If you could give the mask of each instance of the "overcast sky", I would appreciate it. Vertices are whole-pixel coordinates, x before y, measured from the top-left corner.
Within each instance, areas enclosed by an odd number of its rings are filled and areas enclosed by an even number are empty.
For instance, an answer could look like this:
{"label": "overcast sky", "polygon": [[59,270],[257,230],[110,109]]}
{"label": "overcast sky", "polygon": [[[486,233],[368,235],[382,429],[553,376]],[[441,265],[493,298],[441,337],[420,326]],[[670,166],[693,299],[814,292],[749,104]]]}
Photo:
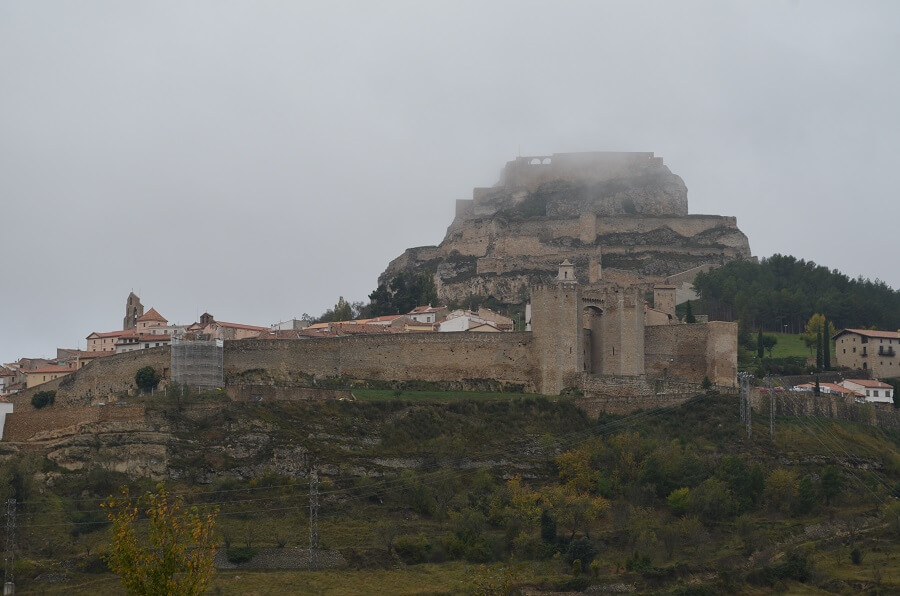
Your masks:
{"label": "overcast sky", "polygon": [[121,2],[0,0],[0,348],[0,361],[55,353],[55,347],[85,346],[86,334],[121,328],[125,298],[132,289],[174,323],[190,323],[206,310],[221,320],[264,325],[306,313],[319,314],[342,296],[363,301],[387,264],[407,247],[440,243],[453,215],[454,199],[471,198],[472,187],[493,185],[504,163],[518,155],[597,150],[656,152],[686,182],[691,213],[734,215],[758,257],[783,252],[900,287],[897,174],[900,157],[900,2],[684,2],[498,2],[453,0],[449,2]]}

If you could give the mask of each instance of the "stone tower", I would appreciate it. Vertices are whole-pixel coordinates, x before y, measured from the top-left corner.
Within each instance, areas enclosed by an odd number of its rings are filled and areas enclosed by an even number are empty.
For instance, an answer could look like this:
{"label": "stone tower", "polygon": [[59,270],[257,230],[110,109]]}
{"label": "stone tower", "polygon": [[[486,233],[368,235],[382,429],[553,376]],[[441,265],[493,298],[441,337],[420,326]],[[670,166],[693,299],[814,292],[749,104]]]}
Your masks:
{"label": "stone tower", "polygon": [[533,286],[531,290],[532,333],[540,378],[536,381],[540,392],[549,395],[558,395],[566,389],[578,386],[583,368],[583,347],[581,315],[581,290],[574,273],[574,266],[566,261],[559,266],[558,276],[553,284]]}
{"label": "stone tower", "polygon": [[131,292],[128,297],[126,303],[125,315],[123,321],[123,330],[135,329],[136,325],[137,319],[144,314],[144,308],[138,296]]}
{"label": "stone tower", "polygon": [[645,362],[644,329],[645,325],[644,302],[641,290],[635,287],[610,287],[587,291],[582,299],[583,310],[583,325],[586,330],[584,346],[583,367],[585,371],[593,374],[616,375],[643,375],[645,371]]}

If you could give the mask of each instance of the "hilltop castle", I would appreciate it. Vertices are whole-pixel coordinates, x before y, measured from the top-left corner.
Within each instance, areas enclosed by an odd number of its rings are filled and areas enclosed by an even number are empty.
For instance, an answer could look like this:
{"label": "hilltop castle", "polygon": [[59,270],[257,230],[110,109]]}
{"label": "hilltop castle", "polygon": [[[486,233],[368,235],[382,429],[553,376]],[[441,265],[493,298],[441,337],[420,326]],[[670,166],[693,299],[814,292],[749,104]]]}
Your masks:
{"label": "hilltop castle", "polygon": [[529,286],[551,281],[561,260],[567,259],[582,271],[602,267],[605,279],[627,285],[638,283],[671,283],[688,286],[697,272],[736,259],[752,258],[747,238],[738,228],[734,217],[688,214],[687,188],[681,178],[670,171],[661,158],[650,153],[589,152],[520,157],[506,164],[495,187],[473,189],[473,199],[457,200],[456,215],[440,245],[412,248],[390,263],[378,282],[386,285],[402,271],[433,273],[440,300],[447,302],[465,302],[471,295],[491,297],[504,304],[521,304],[527,300]]}

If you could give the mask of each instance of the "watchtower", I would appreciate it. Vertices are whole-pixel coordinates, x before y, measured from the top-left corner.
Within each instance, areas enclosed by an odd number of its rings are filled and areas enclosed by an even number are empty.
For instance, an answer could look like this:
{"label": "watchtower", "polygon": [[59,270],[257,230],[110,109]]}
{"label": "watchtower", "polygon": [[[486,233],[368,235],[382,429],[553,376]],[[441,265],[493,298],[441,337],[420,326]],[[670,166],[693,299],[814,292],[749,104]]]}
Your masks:
{"label": "watchtower", "polygon": [[578,386],[582,370],[583,338],[581,318],[581,289],[575,276],[574,264],[564,261],[559,267],[557,278],[550,284],[532,286],[531,291],[532,316],[531,323],[537,363],[540,376],[537,383],[540,392],[549,395],[558,395],[566,389]]}

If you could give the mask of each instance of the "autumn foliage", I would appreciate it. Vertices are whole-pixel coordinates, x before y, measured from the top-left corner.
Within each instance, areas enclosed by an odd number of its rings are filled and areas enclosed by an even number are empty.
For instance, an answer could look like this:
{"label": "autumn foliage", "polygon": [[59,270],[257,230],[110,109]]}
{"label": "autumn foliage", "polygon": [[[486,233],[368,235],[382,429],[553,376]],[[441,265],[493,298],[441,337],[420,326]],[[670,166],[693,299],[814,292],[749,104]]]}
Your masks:
{"label": "autumn foliage", "polygon": [[128,594],[154,596],[175,594],[188,596],[202,594],[208,586],[214,570],[213,561],[215,550],[213,530],[218,509],[202,512],[195,507],[186,508],[181,497],[172,498],[161,483],[155,493],[148,493],[137,499],[132,498],[127,488],[123,487],[119,498],[110,497],[102,506],[112,524],[112,547],[106,558],[109,568],[119,576]]}

